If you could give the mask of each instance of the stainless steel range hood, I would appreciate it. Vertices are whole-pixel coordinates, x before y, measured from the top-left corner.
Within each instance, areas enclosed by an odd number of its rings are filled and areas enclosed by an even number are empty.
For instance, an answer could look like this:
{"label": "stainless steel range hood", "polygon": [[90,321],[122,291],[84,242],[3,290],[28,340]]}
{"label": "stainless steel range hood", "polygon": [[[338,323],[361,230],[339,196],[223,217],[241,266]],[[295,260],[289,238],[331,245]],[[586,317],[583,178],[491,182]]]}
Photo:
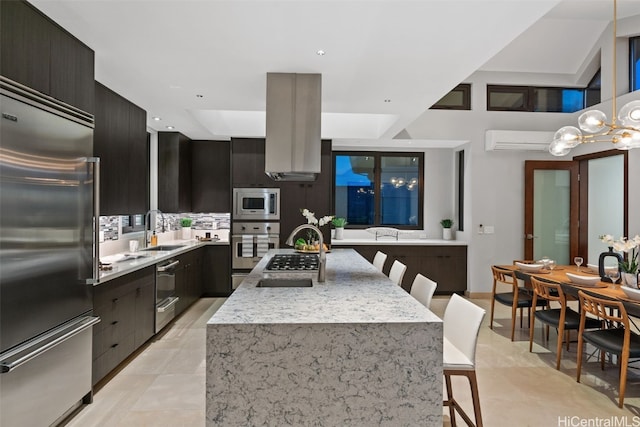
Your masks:
{"label": "stainless steel range hood", "polygon": [[265,167],[265,173],[276,181],[312,181],[316,179],[321,169],[321,74],[271,73],[267,73],[266,126]]}

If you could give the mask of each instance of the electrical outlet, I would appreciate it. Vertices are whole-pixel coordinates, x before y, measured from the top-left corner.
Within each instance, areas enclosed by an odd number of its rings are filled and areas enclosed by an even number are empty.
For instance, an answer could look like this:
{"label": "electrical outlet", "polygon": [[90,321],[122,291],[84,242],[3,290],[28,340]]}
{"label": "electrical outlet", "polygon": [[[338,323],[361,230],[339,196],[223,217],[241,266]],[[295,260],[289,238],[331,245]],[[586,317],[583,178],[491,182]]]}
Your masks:
{"label": "electrical outlet", "polygon": [[482,224],[479,224],[478,229],[478,234],[484,234],[484,228]]}
{"label": "electrical outlet", "polygon": [[484,234],[494,234],[494,226],[484,226]]}

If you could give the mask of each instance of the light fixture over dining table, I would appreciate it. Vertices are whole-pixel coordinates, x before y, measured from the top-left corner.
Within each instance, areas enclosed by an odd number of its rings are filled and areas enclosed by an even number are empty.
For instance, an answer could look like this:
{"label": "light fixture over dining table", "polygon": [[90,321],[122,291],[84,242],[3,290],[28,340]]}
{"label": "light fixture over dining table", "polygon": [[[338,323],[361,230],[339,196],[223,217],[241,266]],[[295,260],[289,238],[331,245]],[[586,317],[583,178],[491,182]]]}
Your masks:
{"label": "light fixture over dining table", "polygon": [[614,148],[621,150],[629,150],[633,148],[640,148],[640,100],[635,100],[628,103],[621,108],[616,117],[616,100],[617,92],[616,85],[617,67],[616,63],[617,15],[617,0],[613,0],[613,48],[612,111],[611,122],[607,121],[606,113],[598,110],[590,110],[580,115],[578,119],[578,128],[574,126],[564,126],[555,133],[554,138],[549,147],[549,152],[556,156],[563,156],[569,153],[571,149],[583,143],[600,142],[614,143]]}

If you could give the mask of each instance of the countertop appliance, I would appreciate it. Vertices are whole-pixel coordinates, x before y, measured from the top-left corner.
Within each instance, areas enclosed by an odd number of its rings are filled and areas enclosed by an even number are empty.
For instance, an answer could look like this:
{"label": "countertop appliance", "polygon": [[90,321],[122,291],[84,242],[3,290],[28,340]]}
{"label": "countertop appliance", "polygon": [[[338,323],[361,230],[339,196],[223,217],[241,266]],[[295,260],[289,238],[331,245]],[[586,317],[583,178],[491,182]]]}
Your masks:
{"label": "countertop appliance", "polygon": [[276,221],[280,219],[280,188],[233,188],[233,208],[232,217],[234,221],[260,220],[261,221]]}
{"label": "countertop appliance", "polygon": [[83,402],[90,403],[92,399],[92,326],[100,320],[92,316],[93,286],[98,275],[98,180],[98,159],[93,158],[93,116],[89,114],[0,76],[0,240],[0,426],[47,426],[57,423]]}
{"label": "countertop appliance", "polygon": [[295,253],[297,254],[275,254],[269,261],[264,271],[273,272],[287,272],[310,271],[317,271],[319,267],[319,259],[317,254]]}
{"label": "countertop appliance", "polygon": [[269,249],[275,249],[279,248],[279,240],[280,224],[268,222],[232,222],[231,246],[232,256],[232,286],[234,290],[246,276],[257,264]]}
{"label": "countertop appliance", "polygon": [[155,332],[157,333],[175,317],[175,306],[179,299],[176,295],[175,280],[176,270],[180,264],[179,260],[170,259],[156,266],[156,311]]}

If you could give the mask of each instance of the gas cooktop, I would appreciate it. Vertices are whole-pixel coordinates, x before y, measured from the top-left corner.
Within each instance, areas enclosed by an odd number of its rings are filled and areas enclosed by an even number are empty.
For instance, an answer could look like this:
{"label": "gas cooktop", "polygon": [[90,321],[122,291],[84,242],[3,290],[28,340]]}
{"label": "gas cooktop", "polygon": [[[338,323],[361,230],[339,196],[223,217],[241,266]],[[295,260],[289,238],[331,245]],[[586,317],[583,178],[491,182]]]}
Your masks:
{"label": "gas cooktop", "polygon": [[318,254],[275,254],[264,269],[271,272],[276,271],[309,271],[318,270]]}

